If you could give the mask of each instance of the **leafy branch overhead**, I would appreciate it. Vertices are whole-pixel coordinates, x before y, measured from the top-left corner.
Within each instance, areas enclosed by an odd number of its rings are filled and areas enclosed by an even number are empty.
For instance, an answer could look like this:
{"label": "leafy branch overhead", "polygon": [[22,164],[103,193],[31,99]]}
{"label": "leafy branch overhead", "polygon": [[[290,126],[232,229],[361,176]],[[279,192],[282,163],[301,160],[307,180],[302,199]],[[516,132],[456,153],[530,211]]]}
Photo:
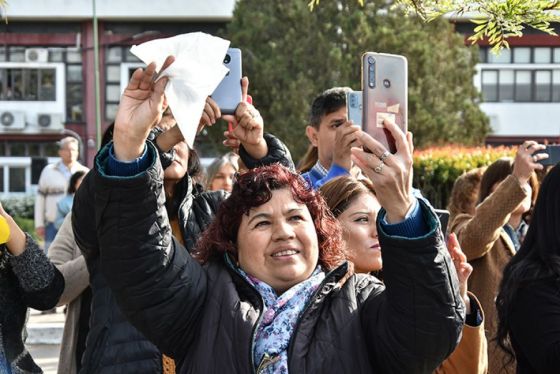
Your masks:
{"label": "leafy branch overhead", "polygon": [[[556,0],[477,0],[473,1],[467,0],[396,0],[392,7],[408,13],[416,14],[427,22],[446,14],[453,17],[466,17],[476,24],[473,35],[468,38],[473,43],[486,38],[495,52],[503,48],[509,48],[507,38],[522,36],[525,28],[530,27],[551,35],[557,35],[551,23],[560,21],[560,1]],[[312,11],[319,4],[321,0],[310,0],[308,4]],[[366,0],[356,0],[361,7]]]}

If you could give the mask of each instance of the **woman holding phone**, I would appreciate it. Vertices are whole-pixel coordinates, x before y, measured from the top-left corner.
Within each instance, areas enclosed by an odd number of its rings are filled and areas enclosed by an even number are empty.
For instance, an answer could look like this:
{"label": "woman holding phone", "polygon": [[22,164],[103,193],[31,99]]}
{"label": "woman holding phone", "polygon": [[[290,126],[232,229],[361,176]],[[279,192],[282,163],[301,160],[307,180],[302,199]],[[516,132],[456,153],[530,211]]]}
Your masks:
{"label": "woman holding phone", "polygon": [[[94,245],[97,237],[104,272],[126,316],[164,352],[180,362],[180,373],[221,372],[277,372],[366,373],[377,372],[394,373],[431,371],[454,349],[463,323],[464,307],[452,276],[448,272],[451,260],[442,245],[437,218],[431,209],[411,194],[412,146],[410,136],[406,137],[394,126],[388,125],[397,140],[398,153],[385,159],[383,171],[375,172],[380,160],[358,151],[354,153],[370,174],[377,173],[376,180],[384,194],[380,201],[388,224],[381,225],[380,238],[388,253],[385,259],[385,286],[369,275],[353,275],[345,261],[338,223],[328,212],[323,200],[298,175],[279,165],[266,166],[249,171],[241,176],[198,245],[195,257],[191,256],[171,236],[159,177],[161,169],[153,146],[144,141],[159,112],[165,81],[151,82],[154,67],[151,63],[145,72],[134,74],[127,90],[145,95],[144,102],[134,109],[122,101],[117,118],[127,118],[116,122],[113,148],[103,148],[96,158],[97,168],[79,192],[73,210],[76,239],[84,247]],[[365,134],[361,141],[380,155],[384,153],[383,146]],[[136,170],[124,170],[127,161],[134,161]],[[143,201],[145,209],[137,209],[138,201]],[[410,289],[414,289],[415,297],[410,297]]]}

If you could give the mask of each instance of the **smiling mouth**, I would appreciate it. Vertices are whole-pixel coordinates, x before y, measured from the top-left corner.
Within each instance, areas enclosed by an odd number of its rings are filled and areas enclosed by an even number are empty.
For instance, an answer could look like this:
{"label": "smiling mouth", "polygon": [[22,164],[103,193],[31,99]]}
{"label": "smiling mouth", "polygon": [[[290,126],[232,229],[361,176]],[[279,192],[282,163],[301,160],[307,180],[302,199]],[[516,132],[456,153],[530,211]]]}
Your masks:
{"label": "smiling mouth", "polygon": [[286,249],[288,250],[284,250],[277,252],[274,253],[270,256],[274,257],[278,257],[289,256],[295,255],[299,253],[299,251],[291,249]]}

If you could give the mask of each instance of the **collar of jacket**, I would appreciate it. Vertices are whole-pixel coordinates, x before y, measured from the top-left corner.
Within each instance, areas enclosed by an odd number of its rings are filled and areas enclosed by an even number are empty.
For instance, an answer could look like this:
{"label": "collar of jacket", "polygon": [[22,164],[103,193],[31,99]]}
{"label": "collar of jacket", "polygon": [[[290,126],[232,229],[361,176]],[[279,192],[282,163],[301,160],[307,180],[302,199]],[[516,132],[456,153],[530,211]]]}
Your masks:
{"label": "collar of jacket", "polygon": [[[331,293],[334,289],[341,288],[347,277],[349,266],[347,260],[340,265],[327,273],[324,279],[304,310],[303,315],[316,309],[322,302],[325,297]],[[261,313],[264,307],[264,303],[261,296],[258,292],[239,272],[232,255],[228,253],[224,253],[224,261],[228,270],[233,276],[234,282],[238,288],[245,290],[250,290],[250,292],[243,294],[249,297],[249,301],[254,305],[257,305]]]}

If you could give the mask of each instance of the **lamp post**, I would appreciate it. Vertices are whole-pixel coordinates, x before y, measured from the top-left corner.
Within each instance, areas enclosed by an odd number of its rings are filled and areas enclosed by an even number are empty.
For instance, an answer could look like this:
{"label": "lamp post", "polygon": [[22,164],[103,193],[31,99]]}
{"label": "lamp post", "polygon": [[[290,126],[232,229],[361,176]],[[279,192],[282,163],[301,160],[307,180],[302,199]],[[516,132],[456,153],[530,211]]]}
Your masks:
{"label": "lamp post", "polygon": [[95,109],[96,131],[96,139],[97,149],[99,149],[101,142],[101,118],[100,95],[99,68],[99,52],[98,29],[98,23],[96,11],[96,0],[92,0],[93,8],[93,27],[94,59],[94,75],[95,97]]}

